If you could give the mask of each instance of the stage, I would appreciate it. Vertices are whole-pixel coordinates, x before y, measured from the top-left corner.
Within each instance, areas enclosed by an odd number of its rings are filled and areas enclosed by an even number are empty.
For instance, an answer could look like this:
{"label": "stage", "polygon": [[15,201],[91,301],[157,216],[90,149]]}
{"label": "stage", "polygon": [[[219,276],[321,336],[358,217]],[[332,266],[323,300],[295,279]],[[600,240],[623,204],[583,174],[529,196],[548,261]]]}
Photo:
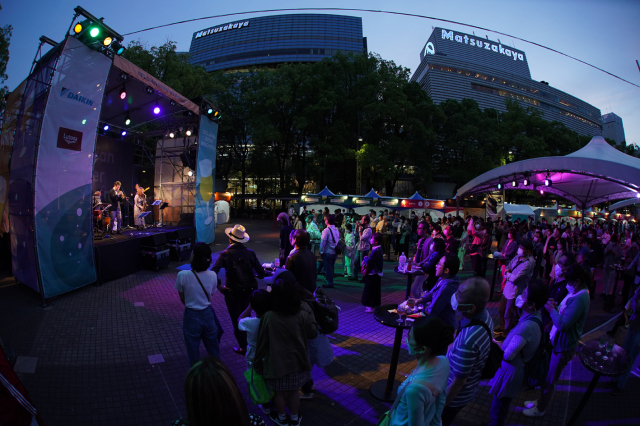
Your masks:
{"label": "stage", "polygon": [[94,248],[97,276],[97,282],[101,284],[128,276],[142,269],[142,261],[141,246],[145,244],[145,238],[160,234],[166,234],[167,240],[172,239],[171,234],[180,230],[181,236],[188,234],[191,239],[192,247],[195,244],[196,236],[195,228],[191,226],[167,226],[160,228],[149,228],[141,231],[135,230],[124,230],[119,234],[99,240],[94,240]]}

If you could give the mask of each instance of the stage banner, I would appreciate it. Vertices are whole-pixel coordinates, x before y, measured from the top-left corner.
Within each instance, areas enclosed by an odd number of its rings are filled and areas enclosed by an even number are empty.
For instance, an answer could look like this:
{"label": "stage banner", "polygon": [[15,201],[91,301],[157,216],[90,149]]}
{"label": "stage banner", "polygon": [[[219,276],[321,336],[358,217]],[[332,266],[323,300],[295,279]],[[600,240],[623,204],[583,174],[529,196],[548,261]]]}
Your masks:
{"label": "stage banner", "polygon": [[112,61],[106,56],[89,48],[73,37],[67,37],[52,80],[38,147],[35,189],[35,225],[37,248],[44,297],[49,298],[72,290],[96,281],[93,251],[92,218],[92,179],[96,136],[105,84]]}
{"label": "stage banner", "polygon": [[196,238],[198,242],[204,242],[209,245],[214,242],[215,237],[214,233],[215,229],[214,216],[215,200],[213,200],[217,142],[217,138],[218,124],[203,115],[200,119],[197,160],[196,185],[195,212]]}
{"label": "stage banner", "polygon": [[503,209],[504,199],[503,195],[500,193],[494,193],[492,194],[487,194],[486,197],[486,212],[485,210],[486,217],[490,218],[495,221],[498,217],[498,213]]}
{"label": "stage banner", "polygon": [[11,155],[8,206],[10,236],[12,260],[12,274],[17,281],[28,286],[37,292],[41,293],[37,275],[34,230],[34,211],[33,186],[36,145],[43,118],[49,88],[48,84],[58,58],[57,53],[52,53],[48,60],[39,63],[33,73],[27,78],[17,118]]}

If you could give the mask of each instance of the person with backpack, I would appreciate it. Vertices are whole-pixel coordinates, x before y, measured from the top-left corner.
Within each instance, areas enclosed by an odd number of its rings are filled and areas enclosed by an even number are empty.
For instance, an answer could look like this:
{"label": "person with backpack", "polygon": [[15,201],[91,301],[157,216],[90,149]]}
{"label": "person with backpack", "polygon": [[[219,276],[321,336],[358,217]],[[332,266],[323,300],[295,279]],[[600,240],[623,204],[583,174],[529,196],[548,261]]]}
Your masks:
{"label": "person with backpack", "polygon": [[334,284],[333,280],[334,276],[334,267],[337,256],[335,248],[340,240],[340,235],[335,225],[335,215],[328,214],[325,221],[327,226],[322,232],[319,251],[322,257],[325,272],[326,284],[322,285],[323,288],[334,288]]}
{"label": "person with backpack", "polygon": [[489,392],[493,397],[490,413],[491,417],[490,426],[503,426],[508,413],[511,402],[522,390],[526,380],[525,364],[531,360],[536,354],[540,345],[543,334],[542,322],[540,310],[548,300],[548,286],[543,281],[532,281],[516,299],[516,306],[523,312],[519,322],[506,337],[502,346],[504,353],[501,365],[490,383],[491,388]]}
{"label": "person with backpack", "polygon": [[446,404],[441,417],[443,426],[451,425],[456,416],[468,403],[472,401],[478,389],[480,381],[483,377],[483,371],[492,350],[492,335],[493,323],[490,315],[486,308],[490,293],[490,286],[486,280],[475,277],[467,280],[461,284],[458,290],[451,298],[451,304],[454,311],[461,313],[463,318],[460,323],[460,330],[457,335],[447,354],[450,364],[450,373],[447,386]]}
{"label": "person with backpack", "polygon": [[218,279],[218,288],[224,296],[234,330],[234,334],[239,346],[233,348],[234,352],[242,356],[246,355],[247,339],[246,333],[238,328],[238,318],[248,307],[251,293],[258,288],[256,276],[261,279],[265,277],[265,272],[255,253],[251,250],[246,248],[244,244],[248,242],[250,238],[244,226],[236,224],[231,228],[226,228],[224,233],[228,236],[230,244],[225,250],[221,252],[212,269],[218,275],[221,269],[225,269],[226,285],[222,286]]}
{"label": "person with backpack", "polygon": [[583,268],[579,265],[575,264],[569,267],[565,275],[568,294],[559,305],[553,300],[549,299],[545,305],[545,309],[549,312],[553,326],[550,335],[550,341],[553,346],[547,377],[541,385],[541,395],[539,399],[525,402],[525,408],[522,413],[529,417],[540,417],[544,415],[554,395],[556,384],[565,368],[574,356],[580,339],[589,309],[590,299],[587,287],[587,278]]}
{"label": "person with backpack", "polygon": [[217,273],[208,270],[211,263],[211,249],[207,244],[200,242],[195,245],[191,265],[191,270],[179,272],[176,281],[175,288],[178,292],[181,301],[185,307],[183,319],[183,332],[190,367],[200,359],[200,342],[202,341],[208,354],[216,358],[220,356],[219,346],[222,329],[211,305],[211,297],[216,293]]}

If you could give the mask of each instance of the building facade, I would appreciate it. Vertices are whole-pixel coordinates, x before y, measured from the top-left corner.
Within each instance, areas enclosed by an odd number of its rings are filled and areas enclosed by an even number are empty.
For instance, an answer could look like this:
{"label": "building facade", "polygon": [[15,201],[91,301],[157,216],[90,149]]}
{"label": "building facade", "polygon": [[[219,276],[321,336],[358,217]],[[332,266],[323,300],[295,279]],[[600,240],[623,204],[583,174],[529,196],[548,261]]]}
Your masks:
{"label": "building facade", "polygon": [[251,18],[211,27],[194,33],[189,50],[192,64],[203,66],[208,72],[222,70],[231,72],[236,71],[245,71],[254,66],[261,67],[273,67],[281,63],[306,63],[317,62],[338,52],[362,54],[367,52],[366,38],[363,36],[362,19],[358,17],[324,14],[288,14]]}
{"label": "building facade", "polygon": [[549,121],[558,120],[581,135],[600,135],[602,131],[601,113],[599,109],[575,97],[550,86],[548,83],[532,80],[525,51],[482,37],[436,27],[420,52],[421,62],[410,80],[419,83],[436,104],[448,99],[462,100],[467,97],[476,100],[481,108],[493,108],[502,112],[506,111],[505,99],[518,100],[524,107],[534,107],[541,111],[544,118]]}
{"label": "building facade", "polygon": [[603,129],[603,136],[610,139],[615,140],[618,145],[625,143],[626,139],[625,137],[623,125],[622,118],[613,113],[609,113],[602,115]]}

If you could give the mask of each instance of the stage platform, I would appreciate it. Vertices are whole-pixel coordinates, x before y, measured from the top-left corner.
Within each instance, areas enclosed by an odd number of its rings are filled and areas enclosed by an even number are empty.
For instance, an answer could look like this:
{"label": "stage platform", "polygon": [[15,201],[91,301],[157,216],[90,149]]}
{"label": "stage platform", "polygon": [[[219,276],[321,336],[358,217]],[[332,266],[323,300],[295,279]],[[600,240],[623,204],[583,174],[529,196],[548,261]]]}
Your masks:
{"label": "stage platform", "polygon": [[124,230],[119,234],[100,240],[94,240],[94,250],[97,274],[98,276],[98,283],[104,283],[128,276],[142,269],[141,243],[145,237],[151,236],[155,234],[166,234],[168,240],[171,233],[182,229],[186,230],[191,238],[192,244],[195,244],[195,228],[190,226],[166,226],[161,228],[149,228],[141,231],[135,230]]}

